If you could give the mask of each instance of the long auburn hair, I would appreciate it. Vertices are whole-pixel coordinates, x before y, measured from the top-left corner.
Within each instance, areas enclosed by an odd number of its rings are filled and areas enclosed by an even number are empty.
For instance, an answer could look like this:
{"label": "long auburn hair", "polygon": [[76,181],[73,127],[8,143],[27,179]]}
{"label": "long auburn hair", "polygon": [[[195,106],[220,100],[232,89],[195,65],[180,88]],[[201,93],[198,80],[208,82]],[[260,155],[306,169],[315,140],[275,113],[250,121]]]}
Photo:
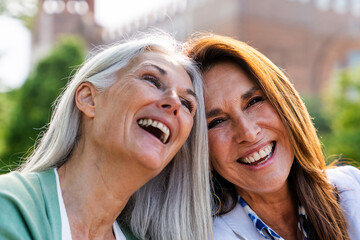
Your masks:
{"label": "long auburn hair", "polygon": [[[320,142],[308,112],[298,93],[283,72],[272,62],[257,50],[245,43],[229,37],[211,34],[197,36],[188,41],[188,55],[196,61],[203,73],[210,69],[214,64],[225,61],[235,62],[262,90],[279,115],[285,127],[295,154],[294,162],[288,179],[294,195],[306,210],[306,214],[312,225],[311,239],[334,240],[345,240],[350,239],[347,231],[346,222],[342,209],[339,204],[337,190],[328,181],[325,170],[326,166]],[[214,171],[213,180],[213,189],[222,202],[220,207],[218,200],[214,198],[214,210],[218,209],[217,215],[222,215],[232,210],[237,202],[237,193],[233,184],[229,182]]]}

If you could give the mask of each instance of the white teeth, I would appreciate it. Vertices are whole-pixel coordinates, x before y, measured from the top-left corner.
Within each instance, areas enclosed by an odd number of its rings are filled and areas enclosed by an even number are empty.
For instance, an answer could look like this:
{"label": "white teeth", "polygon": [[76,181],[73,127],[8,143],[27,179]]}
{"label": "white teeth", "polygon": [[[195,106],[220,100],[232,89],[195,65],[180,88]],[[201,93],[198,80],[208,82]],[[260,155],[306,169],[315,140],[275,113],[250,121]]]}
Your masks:
{"label": "white teeth", "polygon": [[[264,150],[260,150],[259,154],[261,158],[265,157],[267,154],[264,152]],[[266,150],[266,149],[265,149]]]}
{"label": "white teeth", "polygon": [[164,144],[166,142],[169,136],[170,135],[166,134],[161,137],[164,137],[163,142]]}
{"label": "white teeth", "polygon": [[258,152],[256,152],[252,154],[251,155],[241,159],[242,162],[248,163],[252,163],[259,160],[260,159],[265,157],[269,157],[273,146],[273,143],[270,143],[270,144],[263,148]]}
{"label": "white teeth", "polygon": [[146,126],[148,126],[152,124],[152,120],[150,119],[148,119]]}
{"label": "white teeth", "polygon": [[162,123],[152,119],[141,119],[137,121],[140,126],[147,127],[151,125],[153,127],[160,129],[163,133],[160,138],[160,139],[164,144],[168,140],[170,133],[170,131],[168,127]]}

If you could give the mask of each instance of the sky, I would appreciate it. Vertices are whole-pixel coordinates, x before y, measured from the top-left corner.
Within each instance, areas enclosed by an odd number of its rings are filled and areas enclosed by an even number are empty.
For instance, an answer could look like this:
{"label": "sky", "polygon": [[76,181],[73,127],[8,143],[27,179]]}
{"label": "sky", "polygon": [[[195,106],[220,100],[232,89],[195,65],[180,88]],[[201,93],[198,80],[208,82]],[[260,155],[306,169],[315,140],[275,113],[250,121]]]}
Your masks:
{"label": "sky", "polygon": [[[29,30],[18,20],[5,16],[0,16],[0,31],[3,33],[0,39],[0,93],[10,89],[21,87],[21,86],[28,76],[30,69],[31,43],[31,36]],[[95,0],[95,20],[101,25],[110,29],[121,23],[125,23],[139,17],[149,11],[158,9],[170,2],[179,1],[183,0],[99,0]],[[24,2],[29,1],[34,1],[35,0],[24,0]]]}
{"label": "sky", "polygon": [[182,1],[185,0],[125,0],[95,0],[95,20],[101,25],[110,28],[114,27],[120,23],[125,23],[132,20],[140,17],[154,10],[158,9],[167,4],[171,2]]}
{"label": "sky", "polygon": [[0,31],[4,33],[0,39],[0,80],[2,84],[0,85],[0,92],[6,90],[1,85],[5,85],[9,88],[16,88],[20,87],[28,75],[30,68],[31,40],[30,33],[27,28],[23,26],[22,22],[19,20],[4,16],[0,16]]}

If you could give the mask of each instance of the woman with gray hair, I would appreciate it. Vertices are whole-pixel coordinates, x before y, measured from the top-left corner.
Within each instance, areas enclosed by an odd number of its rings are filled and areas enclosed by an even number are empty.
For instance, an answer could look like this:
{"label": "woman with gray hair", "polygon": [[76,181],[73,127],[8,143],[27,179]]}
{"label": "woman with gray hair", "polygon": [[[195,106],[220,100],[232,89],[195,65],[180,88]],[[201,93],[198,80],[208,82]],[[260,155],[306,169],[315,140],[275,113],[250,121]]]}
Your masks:
{"label": "woman with gray hair", "polygon": [[152,33],[105,49],[84,63],[67,86],[55,104],[55,109],[47,130],[43,135],[36,149],[19,170],[0,177],[0,239],[126,239],[177,239],[182,240],[209,239],[211,235],[211,224],[208,176],[208,157],[206,127],[201,79],[197,69],[189,59],[183,55],[181,46],[174,39],[163,33]]}

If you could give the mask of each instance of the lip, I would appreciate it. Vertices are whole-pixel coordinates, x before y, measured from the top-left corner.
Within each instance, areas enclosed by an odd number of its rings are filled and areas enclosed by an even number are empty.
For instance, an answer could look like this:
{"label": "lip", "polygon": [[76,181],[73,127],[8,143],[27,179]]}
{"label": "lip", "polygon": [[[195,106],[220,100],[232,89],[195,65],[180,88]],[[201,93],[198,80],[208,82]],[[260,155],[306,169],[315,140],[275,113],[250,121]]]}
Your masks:
{"label": "lip", "polygon": [[264,147],[272,142],[275,144],[273,152],[269,159],[262,163],[257,165],[249,165],[236,161],[237,163],[242,165],[242,166],[247,168],[251,170],[257,170],[265,167],[273,163],[275,159],[275,157],[274,157],[277,151],[277,142],[275,141],[269,141],[269,142],[262,144],[248,151],[239,158],[242,158],[248,156],[253,153],[258,151]]}
{"label": "lip", "polygon": [[140,127],[137,122],[141,119],[145,119],[149,118],[156,121],[160,122],[168,127],[170,131],[169,139],[168,139],[166,144],[168,144],[171,140],[173,138],[174,132],[174,128],[171,122],[164,118],[160,118],[159,116],[145,115],[147,116],[143,116],[136,119],[136,125],[141,129],[150,135],[155,138],[160,142],[163,144],[164,144],[163,142],[152,134]]}

